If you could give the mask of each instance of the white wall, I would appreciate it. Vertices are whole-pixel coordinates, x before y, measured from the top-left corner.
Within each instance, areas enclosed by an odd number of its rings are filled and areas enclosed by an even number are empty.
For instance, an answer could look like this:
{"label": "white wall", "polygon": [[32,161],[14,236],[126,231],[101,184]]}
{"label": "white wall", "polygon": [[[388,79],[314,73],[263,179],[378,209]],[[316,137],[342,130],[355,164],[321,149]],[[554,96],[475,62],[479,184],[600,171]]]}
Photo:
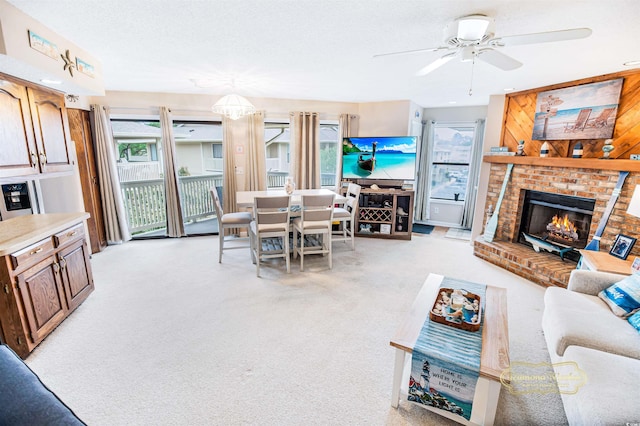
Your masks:
{"label": "white wall", "polygon": [[409,134],[409,123],[411,112],[411,101],[391,101],[389,102],[375,102],[359,104],[358,114],[360,115],[359,124],[358,136],[405,136]]}

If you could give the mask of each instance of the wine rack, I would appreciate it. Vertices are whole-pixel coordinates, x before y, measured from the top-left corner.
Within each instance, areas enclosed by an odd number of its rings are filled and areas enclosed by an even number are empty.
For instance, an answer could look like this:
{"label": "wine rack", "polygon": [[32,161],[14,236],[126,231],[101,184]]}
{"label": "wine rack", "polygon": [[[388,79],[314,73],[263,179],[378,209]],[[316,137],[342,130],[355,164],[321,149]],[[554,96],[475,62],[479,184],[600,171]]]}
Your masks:
{"label": "wine rack", "polygon": [[382,188],[378,189],[364,188],[360,192],[359,211],[357,218],[356,228],[357,236],[402,239],[411,239],[413,212],[413,191],[396,188]]}

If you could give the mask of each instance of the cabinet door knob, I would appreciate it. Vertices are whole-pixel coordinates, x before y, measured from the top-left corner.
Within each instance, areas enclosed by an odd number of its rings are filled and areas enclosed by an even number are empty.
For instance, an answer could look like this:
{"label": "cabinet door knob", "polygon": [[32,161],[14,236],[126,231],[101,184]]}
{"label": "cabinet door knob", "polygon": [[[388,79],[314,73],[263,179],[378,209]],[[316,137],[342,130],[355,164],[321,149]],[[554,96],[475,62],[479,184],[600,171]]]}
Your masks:
{"label": "cabinet door knob", "polygon": [[37,157],[36,155],[32,150],[30,154],[31,156],[31,164],[33,168],[37,167]]}
{"label": "cabinet door knob", "polygon": [[39,253],[43,251],[43,248],[42,247],[38,247],[37,249],[31,251],[30,254],[31,255],[33,255]]}
{"label": "cabinet door knob", "polygon": [[44,153],[40,153],[40,162],[43,167],[45,165],[47,161],[46,154]]}
{"label": "cabinet door knob", "polygon": [[56,262],[54,262],[53,265],[54,272],[57,273],[60,269],[60,267],[58,263]]}

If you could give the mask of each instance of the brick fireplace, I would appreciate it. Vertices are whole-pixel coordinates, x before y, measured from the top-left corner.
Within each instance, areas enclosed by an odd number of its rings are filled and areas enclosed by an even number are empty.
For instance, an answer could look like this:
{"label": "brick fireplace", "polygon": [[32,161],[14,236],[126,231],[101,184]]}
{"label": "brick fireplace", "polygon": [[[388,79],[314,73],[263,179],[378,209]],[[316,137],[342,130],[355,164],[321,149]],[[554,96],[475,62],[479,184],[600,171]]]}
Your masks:
{"label": "brick fireplace", "polygon": [[[538,253],[520,240],[521,214],[528,190],[595,200],[587,240],[591,240],[595,232],[618,179],[620,170],[632,170],[627,178],[600,242],[600,251],[608,251],[618,233],[637,237],[640,230],[640,220],[625,213],[636,184],[640,184],[640,163],[627,160],[608,160],[525,157],[486,157],[484,161],[492,163],[485,211],[496,204],[506,171],[506,163],[513,162],[514,166],[499,214],[499,223],[493,242],[487,243],[481,235],[474,242],[474,254],[481,258],[541,285],[566,287],[570,273],[576,266],[576,261],[569,259],[562,260],[557,254],[542,251]],[[636,244],[630,255],[640,256],[640,244]]]}

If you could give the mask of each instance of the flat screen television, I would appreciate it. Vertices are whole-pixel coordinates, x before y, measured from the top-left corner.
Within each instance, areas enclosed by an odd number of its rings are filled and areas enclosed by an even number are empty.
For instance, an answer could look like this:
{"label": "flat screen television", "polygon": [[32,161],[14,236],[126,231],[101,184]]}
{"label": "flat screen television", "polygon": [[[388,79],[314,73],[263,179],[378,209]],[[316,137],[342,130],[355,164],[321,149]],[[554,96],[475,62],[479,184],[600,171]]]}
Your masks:
{"label": "flat screen television", "polygon": [[342,175],[343,179],[379,179],[402,180],[415,180],[417,136],[401,136],[399,137],[352,137],[343,139]]}

